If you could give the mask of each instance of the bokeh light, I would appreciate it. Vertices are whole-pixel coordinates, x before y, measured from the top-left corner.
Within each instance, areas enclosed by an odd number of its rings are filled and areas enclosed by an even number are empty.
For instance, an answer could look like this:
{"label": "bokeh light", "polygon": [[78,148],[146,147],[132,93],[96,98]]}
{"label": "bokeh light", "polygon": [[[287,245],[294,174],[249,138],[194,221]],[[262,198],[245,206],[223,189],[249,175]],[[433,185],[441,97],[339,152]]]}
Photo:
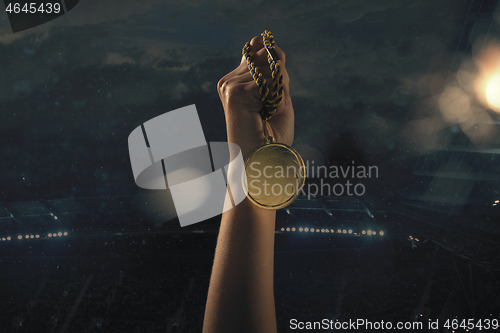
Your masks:
{"label": "bokeh light", "polygon": [[486,99],[488,103],[491,108],[497,111],[500,111],[500,73],[498,74],[497,74],[491,78],[487,84],[485,93],[486,95]]}

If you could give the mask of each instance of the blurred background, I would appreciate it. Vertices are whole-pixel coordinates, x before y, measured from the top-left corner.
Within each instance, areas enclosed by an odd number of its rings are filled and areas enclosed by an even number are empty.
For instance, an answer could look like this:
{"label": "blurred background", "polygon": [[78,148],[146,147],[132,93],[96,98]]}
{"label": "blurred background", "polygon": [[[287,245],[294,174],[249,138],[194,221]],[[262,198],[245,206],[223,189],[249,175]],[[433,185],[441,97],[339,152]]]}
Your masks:
{"label": "blurred background", "polygon": [[[239,64],[243,44],[266,29],[271,30],[278,46],[285,51],[296,121],[294,146],[309,164],[331,170],[352,167],[374,167],[370,177],[309,175],[306,190],[291,206],[276,213],[275,296],[279,332],[290,332],[289,320],[318,321],[323,319],[426,322],[430,320],[500,318],[500,9],[498,0],[402,1],[398,0],[205,2],[197,0],[179,1],[82,0],[71,12],[41,26],[13,34],[6,14],[0,17],[0,332],[200,332],[220,216],[181,229],[169,191],[140,190],[134,183],[126,141],[131,131],[153,117],[187,105],[196,104],[207,141],[226,141],[224,113],[215,87],[219,79]],[[328,193],[326,189],[348,182],[362,185],[362,195]]]}

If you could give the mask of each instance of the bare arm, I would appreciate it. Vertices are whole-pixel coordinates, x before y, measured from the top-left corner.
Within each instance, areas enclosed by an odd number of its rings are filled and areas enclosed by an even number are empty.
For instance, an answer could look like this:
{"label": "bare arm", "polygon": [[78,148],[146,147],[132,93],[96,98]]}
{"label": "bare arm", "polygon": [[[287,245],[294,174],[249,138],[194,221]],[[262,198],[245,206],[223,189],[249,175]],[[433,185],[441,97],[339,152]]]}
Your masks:
{"label": "bare arm", "polygon": [[[246,199],[238,205],[223,214],[217,244],[205,313],[203,333],[213,333],[257,332],[261,333],[276,332],[276,322],[273,287],[275,211],[263,210]],[[262,107],[258,90],[247,68],[246,62],[243,58],[241,64],[233,71],[221,79],[218,85],[218,90],[225,111],[228,135],[228,141],[239,145],[245,159],[254,148],[263,144],[263,129],[259,111]],[[293,110],[288,88],[289,80],[285,67],[285,54],[277,47],[284,78],[284,98],[274,117],[269,122],[270,133],[276,141],[291,145],[293,140]],[[251,43],[251,54],[253,60],[272,87],[272,80],[267,60],[267,51],[263,47],[261,37],[254,37]]]}

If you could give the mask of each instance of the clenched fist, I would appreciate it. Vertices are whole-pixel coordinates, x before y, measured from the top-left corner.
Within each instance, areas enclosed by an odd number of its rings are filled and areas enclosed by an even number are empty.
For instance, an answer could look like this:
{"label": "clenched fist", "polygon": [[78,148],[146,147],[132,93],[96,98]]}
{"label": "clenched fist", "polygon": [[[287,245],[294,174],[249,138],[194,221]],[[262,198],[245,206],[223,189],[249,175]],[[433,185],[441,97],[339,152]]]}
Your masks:
{"label": "clenched fist", "polygon": [[[264,135],[263,124],[260,112],[263,108],[258,88],[247,66],[246,60],[243,55],[240,65],[221,79],[218,83],[217,88],[225,113],[227,127],[228,141],[237,144],[242,150],[243,158],[247,158],[251,151],[264,143]],[[285,67],[286,58],[284,53],[277,45],[275,49],[280,59],[279,63],[283,74],[284,90],[283,98],[275,114],[268,122],[268,133],[273,137],[275,142],[284,143],[291,146],[293,141],[294,133],[294,113],[291,99],[289,93],[289,77]],[[250,54],[253,61],[266,80],[269,88],[273,89],[273,82],[271,72],[267,58],[268,53],[263,44],[262,36],[252,38],[250,45]]]}

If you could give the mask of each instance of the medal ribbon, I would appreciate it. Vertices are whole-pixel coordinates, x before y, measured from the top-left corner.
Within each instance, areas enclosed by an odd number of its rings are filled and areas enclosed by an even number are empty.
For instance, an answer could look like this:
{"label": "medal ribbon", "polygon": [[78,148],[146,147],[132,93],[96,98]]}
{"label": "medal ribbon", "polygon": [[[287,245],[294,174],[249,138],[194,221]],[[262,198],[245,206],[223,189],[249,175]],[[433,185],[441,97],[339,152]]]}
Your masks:
{"label": "medal ribbon", "polygon": [[278,62],[279,58],[276,52],[275,47],[274,39],[270,31],[266,30],[260,35],[262,36],[264,45],[268,53],[267,59],[271,70],[273,82],[272,91],[271,92],[265,79],[251,58],[250,53],[250,42],[247,42],[243,48],[242,53],[246,59],[248,68],[255,82],[259,89],[263,106],[261,113],[264,125],[265,137],[266,141],[268,139],[266,122],[273,116],[282,100],[284,88],[282,71]]}

